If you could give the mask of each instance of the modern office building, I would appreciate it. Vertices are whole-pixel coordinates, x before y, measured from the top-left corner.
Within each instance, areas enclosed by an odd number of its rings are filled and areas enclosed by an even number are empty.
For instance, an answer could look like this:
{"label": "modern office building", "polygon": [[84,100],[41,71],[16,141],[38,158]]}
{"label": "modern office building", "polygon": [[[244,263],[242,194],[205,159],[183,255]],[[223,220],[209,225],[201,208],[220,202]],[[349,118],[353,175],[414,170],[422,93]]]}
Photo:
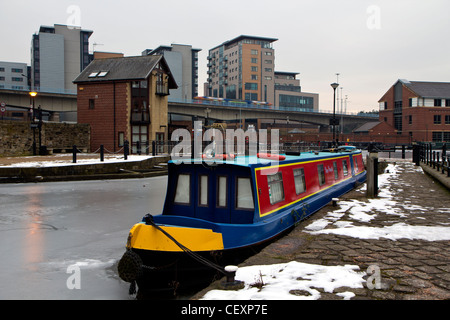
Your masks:
{"label": "modern office building", "polygon": [[21,90],[28,90],[28,67],[26,63],[0,61],[0,89]]}
{"label": "modern office building", "polygon": [[275,72],[275,51],[272,44],[279,39],[265,37],[241,35],[209,50],[208,58],[208,77],[204,89],[205,96],[233,99],[269,102],[275,106],[292,108],[313,109],[318,109],[318,95],[302,93],[299,81],[296,77],[299,73],[289,72]]}
{"label": "modern office building", "polygon": [[319,94],[313,93],[301,92],[300,80],[296,78],[299,73],[291,72],[283,72],[275,71],[275,105],[284,110],[318,111]]}
{"label": "modern office building", "polygon": [[142,55],[163,55],[178,85],[178,89],[171,90],[170,95],[170,99],[176,101],[188,100],[192,99],[198,95],[198,52],[202,50],[194,48],[190,45],[172,44],[169,46],[160,46],[155,49],[147,49],[142,52]]}
{"label": "modern office building", "polygon": [[382,97],[379,101],[380,110],[379,115],[379,120],[386,123],[395,130],[390,134],[409,136],[409,141],[430,141],[435,142],[450,141],[450,82],[434,82],[410,81],[403,79],[399,79]]}
{"label": "modern office building", "polygon": [[89,38],[94,31],[84,30],[78,27],[55,24],[54,26],[40,26],[39,33],[32,35],[31,54],[31,84],[34,89],[42,91],[67,93],[68,92],[76,92],[76,87],[72,82],[80,73],[93,59],[89,52]]}

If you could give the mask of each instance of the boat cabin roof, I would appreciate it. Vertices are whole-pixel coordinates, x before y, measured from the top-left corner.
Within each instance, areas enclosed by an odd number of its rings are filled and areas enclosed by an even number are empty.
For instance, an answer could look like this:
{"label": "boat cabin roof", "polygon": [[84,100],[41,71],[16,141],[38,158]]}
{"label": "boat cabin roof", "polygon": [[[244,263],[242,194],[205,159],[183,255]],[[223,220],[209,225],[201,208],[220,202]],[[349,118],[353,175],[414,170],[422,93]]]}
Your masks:
{"label": "boat cabin roof", "polygon": [[345,148],[332,149],[324,151],[312,151],[295,154],[287,153],[289,154],[279,154],[282,158],[269,158],[262,156],[254,155],[250,155],[230,157],[223,158],[221,154],[219,157],[207,157],[190,159],[192,158],[178,159],[170,160],[169,163],[179,164],[182,163],[214,164],[226,164],[251,168],[272,165],[278,160],[279,162],[283,162],[284,164],[296,162],[311,161],[334,157],[341,155],[356,154],[360,153],[361,151],[352,146],[344,146]]}

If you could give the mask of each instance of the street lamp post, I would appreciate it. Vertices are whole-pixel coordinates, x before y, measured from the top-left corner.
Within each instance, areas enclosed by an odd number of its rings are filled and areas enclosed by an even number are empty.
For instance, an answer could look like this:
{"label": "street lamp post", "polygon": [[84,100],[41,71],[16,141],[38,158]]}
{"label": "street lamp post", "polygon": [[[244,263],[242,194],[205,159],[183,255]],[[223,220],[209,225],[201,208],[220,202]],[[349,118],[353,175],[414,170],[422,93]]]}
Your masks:
{"label": "street lamp post", "polygon": [[333,133],[333,147],[336,147],[335,130],[336,120],[335,113],[336,95],[336,88],[340,85],[337,83],[332,83],[331,85],[333,89],[334,93],[333,98],[333,117],[332,121]]}
{"label": "street lamp post", "polygon": [[33,130],[33,155],[35,155],[37,154],[36,149],[36,143],[35,126],[34,122],[35,114],[35,97],[37,96],[37,92],[31,91],[33,92],[29,92],[29,94],[32,100],[32,113],[31,126]]}

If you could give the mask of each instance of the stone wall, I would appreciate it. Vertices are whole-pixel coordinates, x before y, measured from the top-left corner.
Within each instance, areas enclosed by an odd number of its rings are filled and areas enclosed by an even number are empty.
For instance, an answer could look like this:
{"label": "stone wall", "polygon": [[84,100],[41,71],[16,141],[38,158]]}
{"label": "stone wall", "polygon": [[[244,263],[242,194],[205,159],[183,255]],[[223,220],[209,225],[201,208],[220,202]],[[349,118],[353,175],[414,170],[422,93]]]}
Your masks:
{"label": "stone wall", "polygon": [[[77,145],[78,149],[83,150],[89,150],[90,144],[90,126],[86,124],[50,123],[42,123],[41,134],[41,145],[46,147],[50,151],[60,152],[64,150],[71,149],[73,145]],[[8,121],[0,121],[0,156],[11,156],[32,155],[33,151],[33,129],[35,134],[36,148],[39,153],[39,128],[32,129],[30,122]]]}

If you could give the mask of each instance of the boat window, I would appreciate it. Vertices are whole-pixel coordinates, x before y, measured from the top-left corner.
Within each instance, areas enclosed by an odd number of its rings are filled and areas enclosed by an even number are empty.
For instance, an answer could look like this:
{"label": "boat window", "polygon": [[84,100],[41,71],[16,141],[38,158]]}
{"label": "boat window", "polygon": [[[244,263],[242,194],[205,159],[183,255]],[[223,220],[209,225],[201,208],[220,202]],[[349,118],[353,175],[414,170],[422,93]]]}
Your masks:
{"label": "boat window", "polygon": [[225,176],[219,176],[217,180],[217,203],[217,207],[226,207],[227,199],[227,177]]}
{"label": "boat window", "polygon": [[200,175],[199,178],[199,205],[203,206],[207,206],[208,204],[208,176],[206,175]]}
{"label": "boat window", "polygon": [[180,204],[187,204],[187,206],[190,202],[190,175],[188,174],[179,174],[176,189],[174,202]]}
{"label": "boat window", "polygon": [[335,180],[338,180],[338,173],[337,162],[335,161],[333,162],[334,174]]}
{"label": "boat window", "polygon": [[299,169],[293,169],[295,186],[296,193],[297,195],[306,191],[306,186],[305,182],[304,169],[303,168],[299,168]]}
{"label": "boat window", "polygon": [[321,164],[316,168],[318,168],[319,184],[321,185],[325,184],[325,179],[324,166],[325,165]]}
{"label": "boat window", "polygon": [[270,204],[274,204],[283,200],[284,198],[284,193],[282,177],[282,173],[278,171],[278,173],[271,175],[267,175],[269,192]]}
{"label": "boat window", "polygon": [[240,209],[254,209],[253,199],[250,178],[246,178],[238,177],[237,180],[236,201],[236,207]]}
{"label": "boat window", "polygon": [[344,176],[347,176],[348,174],[348,169],[347,160],[343,160],[343,170]]}
{"label": "boat window", "polygon": [[358,164],[357,157],[354,157],[355,168],[355,172],[359,172]]}

